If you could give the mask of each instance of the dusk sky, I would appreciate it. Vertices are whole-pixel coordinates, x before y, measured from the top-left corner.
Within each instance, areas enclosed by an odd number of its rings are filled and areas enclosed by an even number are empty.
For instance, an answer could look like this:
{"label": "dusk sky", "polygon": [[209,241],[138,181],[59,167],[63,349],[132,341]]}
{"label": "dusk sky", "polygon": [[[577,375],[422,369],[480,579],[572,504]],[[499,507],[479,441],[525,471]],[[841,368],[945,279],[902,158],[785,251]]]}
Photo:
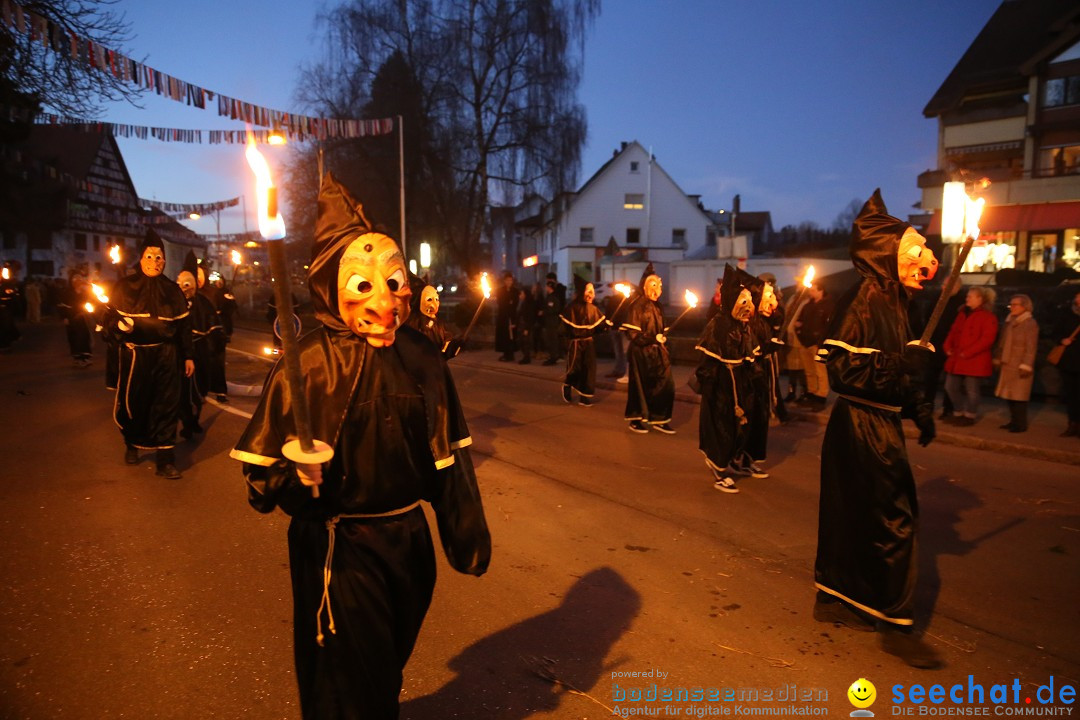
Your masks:
{"label": "dusk sky", "polygon": [[[935,166],[937,123],[921,116],[925,105],[999,4],[998,0],[829,1],[607,0],[586,41],[585,74],[579,93],[590,125],[579,185],[607,160],[621,141],[638,140],[686,193],[699,194],[708,209],[729,208],[734,194],[741,194],[743,211],[771,210],[775,228],[809,219],[827,228],[853,198],[865,199],[879,185],[892,214],[905,217],[919,197],[916,175]],[[301,63],[318,60],[321,54],[312,31],[320,3],[302,0],[253,2],[122,0],[115,6],[125,12],[135,34],[127,49],[132,58],[203,88],[269,108],[302,112],[293,101]],[[138,194],[166,202],[208,203],[250,193],[251,178],[240,147],[118,139]],[[238,124],[217,116],[216,104],[204,111],[146,94],[144,110],[125,105],[109,106],[105,121],[193,129],[238,129]],[[239,208],[221,214],[222,233],[245,229]],[[186,223],[200,233],[215,233],[213,219]]]}

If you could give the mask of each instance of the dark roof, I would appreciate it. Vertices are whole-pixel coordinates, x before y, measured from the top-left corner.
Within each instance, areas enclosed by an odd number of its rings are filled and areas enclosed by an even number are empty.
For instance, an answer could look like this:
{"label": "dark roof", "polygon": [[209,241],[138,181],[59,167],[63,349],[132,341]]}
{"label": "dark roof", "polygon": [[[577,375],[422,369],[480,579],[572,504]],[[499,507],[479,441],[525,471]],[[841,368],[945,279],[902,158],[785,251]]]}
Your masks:
{"label": "dark roof", "polygon": [[740,230],[755,231],[772,229],[771,214],[769,211],[759,211],[749,212],[740,212],[736,217],[736,233]]}
{"label": "dark roof", "polygon": [[1027,74],[1031,73],[1030,61],[1045,58],[1048,50],[1064,50],[1080,33],[1076,21],[1080,16],[1080,4],[1063,0],[1004,0],[983,28],[924,109],[924,117],[934,117],[958,108],[967,95],[1015,91],[1019,94],[1027,93]]}
{"label": "dark roof", "polygon": [[21,145],[27,152],[79,180],[85,180],[94,161],[98,155],[107,135],[99,132],[86,132],[73,128],[44,125],[35,125],[27,138]]}

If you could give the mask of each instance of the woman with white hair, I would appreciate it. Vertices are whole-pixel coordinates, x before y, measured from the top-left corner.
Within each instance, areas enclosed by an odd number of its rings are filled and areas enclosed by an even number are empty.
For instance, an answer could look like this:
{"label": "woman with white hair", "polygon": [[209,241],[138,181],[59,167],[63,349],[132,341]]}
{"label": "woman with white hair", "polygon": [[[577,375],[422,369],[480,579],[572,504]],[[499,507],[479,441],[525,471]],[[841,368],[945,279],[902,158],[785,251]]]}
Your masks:
{"label": "woman with white hair", "polygon": [[977,286],[968,288],[964,306],[959,311],[946,339],[944,349],[947,357],[945,367],[947,374],[945,386],[955,408],[954,424],[968,426],[975,424],[979,404],[980,384],[983,378],[992,376],[992,352],[998,332],[998,321],[992,310],[995,298],[995,292],[988,287]]}
{"label": "woman with white hair", "polygon": [[1014,433],[1025,432],[1027,428],[1027,407],[1031,393],[1039,331],[1038,326],[1032,315],[1033,305],[1029,295],[1017,294],[1009,300],[1009,311],[1001,337],[994,354],[994,364],[1000,372],[995,395],[1007,401],[1010,413],[1010,421],[1000,427]]}

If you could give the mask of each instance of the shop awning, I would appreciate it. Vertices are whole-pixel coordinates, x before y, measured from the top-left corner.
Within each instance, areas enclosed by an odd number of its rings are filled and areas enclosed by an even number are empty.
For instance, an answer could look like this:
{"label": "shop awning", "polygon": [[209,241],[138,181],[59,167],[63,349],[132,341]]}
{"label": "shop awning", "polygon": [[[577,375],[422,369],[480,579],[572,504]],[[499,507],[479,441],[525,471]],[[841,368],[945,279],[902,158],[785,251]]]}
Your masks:
{"label": "shop awning", "polygon": [[[1050,231],[1068,228],[1080,228],[1080,202],[1062,202],[986,207],[980,221],[980,229],[985,232],[1020,231]],[[932,235],[940,234],[941,224],[941,210],[934,213],[926,233]]]}

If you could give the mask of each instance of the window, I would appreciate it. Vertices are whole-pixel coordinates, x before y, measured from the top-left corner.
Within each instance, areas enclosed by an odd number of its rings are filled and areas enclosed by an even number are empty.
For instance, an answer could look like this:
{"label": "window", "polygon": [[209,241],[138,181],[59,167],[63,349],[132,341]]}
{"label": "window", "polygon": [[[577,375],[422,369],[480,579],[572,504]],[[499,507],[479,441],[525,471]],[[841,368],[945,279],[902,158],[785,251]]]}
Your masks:
{"label": "window", "polygon": [[75,233],[74,238],[74,248],[77,250],[87,250],[87,238],[86,234],[82,233]]}
{"label": "window", "polygon": [[1070,76],[1072,77],[1056,78],[1047,80],[1044,89],[1043,103],[1045,107],[1056,107],[1080,104],[1080,76]]}
{"label": "window", "polygon": [[1068,175],[1080,173],[1080,144],[1070,146],[1046,147],[1039,149],[1039,174],[1045,177]]}
{"label": "window", "polygon": [[98,251],[101,249],[100,238],[97,234],[92,236],[93,246],[93,250]]}
{"label": "window", "polygon": [[594,228],[590,227],[582,227],[580,230],[580,236],[579,240],[581,244],[592,244],[594,241]]}
{"label": "window", "polygon": [[639,173],[639,161],[630,161],[630,173]]}
{"label": "window", "polygon": [[644,208],[644,195],[640,193],[627,193],[624,197],[624,209],[634,209],[639,210]]}
{"label": "window", "polygon": [[677,246],[684,247],[686,243],[686,230],[681,228],[672,229],[672,245]]}
{"label": "window", "polygon": [[640,244],[640,228],[627,228],[626,233],[626,244]]}
{"label": "window", "polygon": [[29,263],[29,274],[39,276],[45,276],[50,277],[54,276],[54,265],[53,261],[31,260]]}

